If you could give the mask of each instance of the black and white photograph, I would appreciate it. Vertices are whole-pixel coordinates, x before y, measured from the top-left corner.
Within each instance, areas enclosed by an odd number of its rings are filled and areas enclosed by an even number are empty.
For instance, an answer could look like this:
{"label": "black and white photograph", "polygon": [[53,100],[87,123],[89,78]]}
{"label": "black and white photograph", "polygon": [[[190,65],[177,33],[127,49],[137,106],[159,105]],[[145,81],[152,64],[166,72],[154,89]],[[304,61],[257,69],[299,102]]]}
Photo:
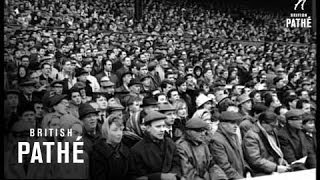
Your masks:
{"label": "black and white photograph", "polygon": [[319,1],[312,0],[95,0],[3,0],[3,69],[2,118],[4,179],[77,179],[100,180],[236,180],[241,179],[264,180],[316,180],[317,154],[317,86],[317,22],[317,8]]}

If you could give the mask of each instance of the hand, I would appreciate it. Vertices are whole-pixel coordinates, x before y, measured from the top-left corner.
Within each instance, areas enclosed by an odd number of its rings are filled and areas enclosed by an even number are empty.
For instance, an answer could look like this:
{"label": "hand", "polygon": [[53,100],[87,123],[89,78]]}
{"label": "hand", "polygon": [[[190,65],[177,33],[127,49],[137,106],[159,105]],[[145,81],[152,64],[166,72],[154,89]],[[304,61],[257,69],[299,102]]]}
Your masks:
{"label": "hand", "polygon": [[161,173],[161,180],[176,180],[176,174],[174,173]]}
{"label": "hand", "polygon": [[277,165],[277,172],[279,173],[281,173],[288,172],[286,171],[290,168],[286,166],[279,165],[278,167]]}

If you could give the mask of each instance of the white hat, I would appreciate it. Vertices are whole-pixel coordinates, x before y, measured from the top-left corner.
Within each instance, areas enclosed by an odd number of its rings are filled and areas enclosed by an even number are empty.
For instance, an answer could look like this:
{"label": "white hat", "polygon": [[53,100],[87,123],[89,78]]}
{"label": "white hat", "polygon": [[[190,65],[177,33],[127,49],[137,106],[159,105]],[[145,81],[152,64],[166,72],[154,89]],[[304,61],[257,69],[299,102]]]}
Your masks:
{"label": "white hat", "polygon": [[201,94],[196,98],[196,102],[197,108],[198,108],[204,104],[209,101],[212,101],[212,99],[207,96],[203,94]]}

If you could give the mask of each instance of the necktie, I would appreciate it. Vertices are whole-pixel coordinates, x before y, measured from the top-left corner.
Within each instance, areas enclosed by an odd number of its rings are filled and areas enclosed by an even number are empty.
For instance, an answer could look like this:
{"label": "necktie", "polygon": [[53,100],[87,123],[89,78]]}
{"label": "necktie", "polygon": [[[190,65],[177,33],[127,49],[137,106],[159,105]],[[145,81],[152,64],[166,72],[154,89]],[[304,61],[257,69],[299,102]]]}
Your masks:
{"label": "necktie", "polygon": [[169,128],[169,134],[171,138],[173,137],[172,132],[171,128],[170,130]]}
{"label": "necktie", "polygon": [[101,124],[105,123],[104,122],[104,114],[101,114]]}

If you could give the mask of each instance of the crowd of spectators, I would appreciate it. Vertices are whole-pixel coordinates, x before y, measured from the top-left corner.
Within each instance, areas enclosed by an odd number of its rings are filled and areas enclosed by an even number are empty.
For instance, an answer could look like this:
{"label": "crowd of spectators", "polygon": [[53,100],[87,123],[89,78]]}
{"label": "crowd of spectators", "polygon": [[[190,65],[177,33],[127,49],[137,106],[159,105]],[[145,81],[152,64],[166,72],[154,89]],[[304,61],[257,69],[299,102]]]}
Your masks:
{"label": "crowd of spectators", "polygon": [[[284,15],[266,11],[246,9],[220,1],[210,3],[205,1],[151,0],[144,3],[142,19],[134,19],[134,1],[100,0],[56,0],[52,1],[38,0],[21,1],[7,0],[5,4],[4,52],[4,80],[5,100],[4,104],[5,154],[5,178],[55,178],[110,179],[146,178],[154,179],[240,179],[248,175],[255,176],[299,170],[316,167],[315,162],[316,145],[314,124],[316,105],[316,60],[315,37],[309,29],[290,29],[285,27]],[[22,164],[17,162],[17,141],[30,141],[75,142],[78,136],[83,136],[85,164],[29,164],[30,157],[26,156]],[[73,129],[73,137],[29,137],[29,129]],[[306,156],[306,163],[292,163]]]}

